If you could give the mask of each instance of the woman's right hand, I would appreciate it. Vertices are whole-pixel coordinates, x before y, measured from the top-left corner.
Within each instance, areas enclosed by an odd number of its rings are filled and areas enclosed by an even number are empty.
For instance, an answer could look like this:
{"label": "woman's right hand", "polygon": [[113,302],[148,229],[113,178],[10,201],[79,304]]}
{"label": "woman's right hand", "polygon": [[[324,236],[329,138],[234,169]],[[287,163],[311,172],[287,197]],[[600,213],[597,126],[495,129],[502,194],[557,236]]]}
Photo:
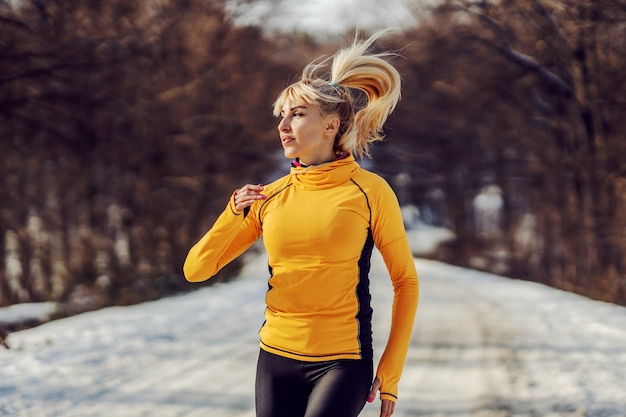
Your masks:
{"label": "woman's right hand", "polygon": [[253,203],[258,200],[263,200],[268,197],[262,194],[261,193],[265,187],[261,184],[255,185],[247,184],[241,188],[236,190],[234,196],[234,201],[236,210],[241,211],[248,207]]}

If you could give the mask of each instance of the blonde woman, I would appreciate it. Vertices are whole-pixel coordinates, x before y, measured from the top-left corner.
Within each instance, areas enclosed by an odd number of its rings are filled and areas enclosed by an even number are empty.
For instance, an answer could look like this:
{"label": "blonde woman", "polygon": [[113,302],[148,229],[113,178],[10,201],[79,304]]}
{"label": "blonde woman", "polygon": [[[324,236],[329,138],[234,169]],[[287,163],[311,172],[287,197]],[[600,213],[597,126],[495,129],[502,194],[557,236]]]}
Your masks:
{"label": "blonde woman", "polygon": [[[391,417],[397,398],[397,388],[410,340],[419,292],[417,274],[404,228],[397,198],[388,184],[379,176],[360,167],[354,156],[369,155],[369,144],[382,138],[382,126],[400,98],[400,75],[386,59],[390,54],[373,54],[370,50],[378,35],[357,42],[333,55],[330,78],[316,75],[331,61],[315,61],[304,68],[301,79],[283,90],[274,104],[274,114],[280,118],[278,129],[285,156],[293,161],[290,173],[269,185],[245,185],[233,193],[227,206],[214,225],[189,252],[183,269],[188,281],[205,281],[262,237],[267,251],[270,275],[264,323],[260,331],[260,346],[256,382],[256,417],[349,417],[358,415],[367,401],[373,401],[379,391],[381,400],[381,417]],[[375,245],[382,255],[394,287],[391,327],[388,341],[374,375],[369,282],[370,256]],[[353,98],[358,94],[367,100],[356,110]]]}

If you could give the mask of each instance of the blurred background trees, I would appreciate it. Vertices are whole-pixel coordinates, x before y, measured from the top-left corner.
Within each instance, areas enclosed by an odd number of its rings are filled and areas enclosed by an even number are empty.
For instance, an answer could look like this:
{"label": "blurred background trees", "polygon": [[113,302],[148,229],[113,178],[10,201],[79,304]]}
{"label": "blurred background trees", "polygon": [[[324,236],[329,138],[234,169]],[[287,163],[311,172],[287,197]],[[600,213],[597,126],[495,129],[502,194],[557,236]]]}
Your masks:
{"label": "blurred background trees", "polygon": [[[188,289],[180,273],[187,250],[214,221],[234,189],[245,182],[270,181],[288,170],[281,156],[270,107],[276,94],[299,74],[304,63],[349,41],[351,34],[331,45],[316,43],[310,36],[263,32],[262,28],[235,25],[223,2],[202,0],[134,2],[116,0],[83,2],[26,0],[19,2],[0,1],[0,257],[0,305],[47,300],[64,301],[70,313],[108,305],[133,303]],[[502,0],[498,2],[441,2],[417,28],[384,40],[385,46],[398,49],[402,57],[395,61],[405,80],[402,102],[388,123],[387,141],[374,147],[371,167],[388,178],[403,204],[417,206],[423,222],[452,229],[457,238],[432,255],[446,261],[542,282],[599,299],[626,304],[625,211],[626,174],[623,111],[626,99],[626,1]],[[224,275],[237,271],[236,263]]]}
{"label": "blurred background trees", "polygon": [[435,9],[429,23],[406,35],[403,67],[407,88],[393,128],[394,146],[407,148],[404,162],[412,169],[409,195],[415,205],[426,205],[433,194],[445,199],[445,213],[440,214],[453,228],[459,238],[439,255],[448,261],[546,283],[560,288],[619,303],[626,303],[624,196],[624,148],[626,84],[626,2],[584,1],[565,2],[531,0],[502,2],[448,2]]}
{"label": "blurred background trees", "polygon": [[189,246],[221,211],[235,186],[266,173],[276,143],[270,101],[288,74],[274,63],[258,28],[234,28],[218,2],[191,1],[135,2],[118,1],[60,2],[23,1],[19,7],[2,4],[0,42],[0,117],[2,198],[0,255],[4,261],[0,283],[0,304],[63,299],[78,309],[150,299],[185,288],[179,271]]}

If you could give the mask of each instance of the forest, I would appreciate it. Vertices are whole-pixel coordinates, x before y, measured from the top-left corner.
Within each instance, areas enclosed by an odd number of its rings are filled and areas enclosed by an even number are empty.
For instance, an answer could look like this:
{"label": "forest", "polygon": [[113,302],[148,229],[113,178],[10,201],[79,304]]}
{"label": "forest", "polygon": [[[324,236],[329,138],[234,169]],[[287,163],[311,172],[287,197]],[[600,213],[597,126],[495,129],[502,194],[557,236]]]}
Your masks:
{"label": "forest", "polygon": [[[236,25],[223,0],[169,0],[133,2],[122,0],[25,0],[0,3],[0,306],[54,300],[64,305],[64,316],[112,305],[128,305],[197,288],[185,282],[180,269],[189,247],[211,226],[234,189],[247,182],[268,182],[287,172],[271,110],[274,98],[312,58],[333,52],[353,39],[354,29],[339,38],[320,41],[306,34],[269,32],[260,27]],[[442,245],[430,257],[451,263],[543,283],[599,300],[626,305],[626,47],[626,0],[523,0],[477,1],[449,0],[432,7],[417,27],[385,37],[379,46],[399,52],[394,62],[403,77],[403,98],[386,125],[386,140],[374,146],[368,167],[384,176],[396,190],[402,206],[416,206],[427,224],[449,228],[457,238]],[[477,210],[485,195],[502,203],[497,211]],[[228,279],[241,265],[235,261],[214,280]]]}

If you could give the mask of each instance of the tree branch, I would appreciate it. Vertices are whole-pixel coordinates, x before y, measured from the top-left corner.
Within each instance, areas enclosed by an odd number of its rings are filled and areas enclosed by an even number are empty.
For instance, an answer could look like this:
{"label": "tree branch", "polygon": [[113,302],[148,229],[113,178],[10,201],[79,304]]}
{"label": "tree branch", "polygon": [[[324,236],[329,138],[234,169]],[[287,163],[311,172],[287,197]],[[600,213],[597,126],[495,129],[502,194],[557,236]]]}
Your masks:
{"label": "tree branch", "polygon": [[516,64],[525,71],[534,73],[551,91],[569,97],[573,95],[573,88],[560,77],[540,64],[536,59],[528,55],[523,54],[513,49],[507,45],[500,45],[490,40],[480,37],[476,37],[481,43],[489,48],[498,52],[510,61]]}

